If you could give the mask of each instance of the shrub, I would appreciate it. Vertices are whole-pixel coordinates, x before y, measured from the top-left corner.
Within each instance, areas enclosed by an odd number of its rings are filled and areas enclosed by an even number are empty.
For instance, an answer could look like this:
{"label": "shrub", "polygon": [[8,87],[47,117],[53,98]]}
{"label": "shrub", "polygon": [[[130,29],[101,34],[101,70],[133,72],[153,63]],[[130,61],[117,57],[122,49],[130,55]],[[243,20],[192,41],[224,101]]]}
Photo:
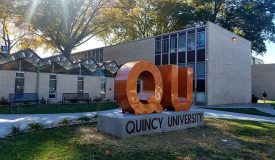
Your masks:
{"label": "shrub", "polygon": [[92,119],[90,117],[84,116],[77,119],[80,121],[83,122],[88,122]]}
{"label": "shrub", "polygon": [[96,102],[101,102],[102,100],[102,98],[100,97],[95,97],[94,100]]}
{"label": "shrub", "polygon": [[5,98],[6,97],[1,97],[0,101],[0,105],[8,105],[9,103],[9,99]]}
{"label": "shrub", "polygon": [[21,130],[20,126],[12,126],[11,128],[10,135],[18,135],[23,133],[23,130]]}
{"label": "shrub", "polygon": [[61,125],[69,125],[70,124],[70,120],[67,118],[65,118],[58,123]]}
{"label": "shrub", "polygon": [[27,125],[29,126],[28,127],[30,131],[38,131],[43,129],[43,125],[39,123],[31,123]]}
{"label": "shrub", "polygon": [[258,101],[258,99],[253,93],[252,98],[252,103],[257,103]]}

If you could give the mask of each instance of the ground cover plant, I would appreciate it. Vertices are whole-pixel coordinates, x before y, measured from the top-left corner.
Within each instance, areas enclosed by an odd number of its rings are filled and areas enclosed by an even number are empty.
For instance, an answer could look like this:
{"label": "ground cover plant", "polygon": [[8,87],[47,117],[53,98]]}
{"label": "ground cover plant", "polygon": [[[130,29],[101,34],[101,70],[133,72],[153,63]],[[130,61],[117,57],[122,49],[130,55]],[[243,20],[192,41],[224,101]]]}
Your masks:
{"label": "ground cover plant", "polygon": [[88,159],[153,159],[177,159],[181,160],[204,159],[275,159],[275,124],[246,121],[228,120],[206,119],[205,125],[200,127],[172,132],[167,133],[155,134],[147,136],[136,137],[125,139],[118,139],[109,135],[104,134],[97,132],[95,125],[89,125],[67,126],[28,133],[22,135],[0,139],[0,160],[27,159],[47,160],[70,159],[74,160],[79,159],[83,160]]}
{"label": "ground cover plant", "polygon": [[0,106],[0,114],[40,114],[59,113],[69,113],[86,112],[90,112],[107,110],[117,108],[119,108],[116,102],[99,102],[101,103],[81,104],[68,104],[64,105],[60,104],[51,104],[47,106],[43,105],[38,105],[40,106],[34,105],[15,106],[11,108],[7,106]]}
{"label": "ground cover plant", "polygon": [[275,115],[270,114],[268,113],[262,112],[254,108],[204,108],[207,109],[222,111],[231,112],[238,113],[249,114],[261,116],[271,117],[275,117]]}

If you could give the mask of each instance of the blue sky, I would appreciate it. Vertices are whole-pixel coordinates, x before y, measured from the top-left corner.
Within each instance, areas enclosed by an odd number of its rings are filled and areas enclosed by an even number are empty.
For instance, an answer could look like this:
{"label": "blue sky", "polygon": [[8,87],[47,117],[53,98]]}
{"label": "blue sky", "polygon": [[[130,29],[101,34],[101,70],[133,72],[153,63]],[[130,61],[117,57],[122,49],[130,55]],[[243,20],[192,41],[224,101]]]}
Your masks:
{"label": "blue sky", "polygon": [[263,55],[265,56],[254,56],[261,59],[264,60],[265,63],[275,63],[275,43],[270,43],[266,42],[267,50],[266,54]]}

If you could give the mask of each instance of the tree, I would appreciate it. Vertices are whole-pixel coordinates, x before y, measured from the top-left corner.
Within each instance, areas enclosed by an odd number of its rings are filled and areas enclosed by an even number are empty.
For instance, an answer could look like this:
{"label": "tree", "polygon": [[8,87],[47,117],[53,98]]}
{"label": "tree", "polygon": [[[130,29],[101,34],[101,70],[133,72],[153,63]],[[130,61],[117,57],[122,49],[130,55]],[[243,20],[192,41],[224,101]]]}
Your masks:
{"label": "tree", "polygon": [[25,19],[28,19],[34,30],[35,30],[34,34],[38,35],[50,44],[55,47],[63,54],[69,59],[72,49],[84,43],[94,36],[106,30],[105,24],[109,22],[103,22],[99,17],[100,9],[106,4],[107,0],[42,0],[29,0],[29,3],[26,3],[26,6],[32,6],[27,8],[26,13],[29,13]]}
{"label": "tree", "polygon": [[7,47],[7,53],[9,54],[11,53],[13,49],[23,49],[30,48],[30,47],[34,49],[40,48],[41,44],[47,44],[37,36],[31,34],[30,29],[31,31],[31,26],[27,25],[23,23],[22,22],[24,18],[21,11],[19,6],[21,5],[20,1],[15,1],[1,0],[0,3],[0,10],[1,8],[0,15],[0,35],[4,45]]}
{"label": "tree", "polygon": [[102,14],[101,18],[105,21],[109,21],[107,30],[99,35],[98,36],[107,44],[114,44],[135,39],[149,37],[147,36],[152,36],[155,31],[156,25],[153,18],[154,16],[152,11],[151,0],[137,0],[139,1],[131,0],[114,0],[106,7],[102,10]]}
{"label": "tree", "polygon": [[[107,43],[115,44],[116,43],[143,38],[154,35],[187,28],[193,26],[204,24],[209,21],[219,24],[224,28],[242,36],[252,42],[252,49],[259,54],[264,54],[266,51],[265,41],[270,41],[275,42],[275,26],[274,22],[275,2],[274,0],[191,0],[187,1],[177,0],[118,0],[113,3],[113,8],[105,11],[105,19],[111,19],[108,32],[99,36]],[[143,32],[142,28],[146,28],[146,32]]]}
{"label": "tree", "polygon": [[[252,43],[252,50],[259,54],[264,54],[266,51],[265,41],[270,41],[275,42],[275,26],[274,22],[275,14],[275,0],[193,0],[191,1],[187,1],[186,3],[194,8],[193,17],[192,16],[193,21],[190,21],[192,25],[200,24],[209,21],[216,23],[220,25],[224,28],[237,34],[251,41]],[[186,18],[182,16],[177,17],[178,26],[182,26],[183,29],[186,25],[185,23],[184,25],[180,19]],[[186,10],[183,7],[182,10]]]}
{"label": "tree", "polygon": [[[175,18],[179,16],[177,16],[175,10],[179,10],[184,4],[176,0],[116,0],[111,2],[107,8],[106,6],[102,12],[102,19],[109,22],[107,31],[103,33],[98,36],[108,45],[115,44],[122,42],[144,38],[171,31],[179,23],[175,23]],[[185,7],[188,9],[185,11],[178,14],[180,14],[189,17],[191,16],[191,11],[192,7]],[[182,21],[188,23],[189,19]]]}
{"label": "tree", "polygon": [[0,10],[1,8],[0,15],[0,21],[1,31],[0,29],[1,38],[4,44],[7,48],[7,52],[10,53],[11,49],[17,44],[18,40],[14,34],[12,37],[12,33],[16,33],[14,31],[15,28],[14,25],[15,24],[11,22],[13,21],[14,22],[15,18],[13,16],[13,12],[14,6],[13,8],[14,3],[12,0],[11,5],[9,4],[7,0],[1,0],[0,3]]}

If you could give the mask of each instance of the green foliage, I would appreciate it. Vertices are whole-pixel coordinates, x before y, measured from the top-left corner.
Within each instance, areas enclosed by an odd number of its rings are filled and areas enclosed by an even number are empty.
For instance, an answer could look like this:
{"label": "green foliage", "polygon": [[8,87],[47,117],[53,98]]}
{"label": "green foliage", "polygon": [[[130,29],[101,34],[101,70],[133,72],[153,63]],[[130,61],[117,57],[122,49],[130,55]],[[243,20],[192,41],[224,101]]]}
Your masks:
{"label": "green foliage", "polygon": [[77,119],[82,122],[87,122],[91,121],[91,118],[86,116],[84,116]]}
{"label": "green foliage", "polygon": [[8,53],[12,53],[18,49],[24,49],[29,48],[36,49],[42,46],[42,44],[45,46],[50,46],[38,36],[34,34],[32,34],[32,27],[24,23],[24,14],[22,8],[22,4],[24,4],[24,1],[14,0],[13,1],[7,0],[1,0],[0,3],[0,21],[1,27],[0,32],[0,36],[3,41],[3,43],[8,49]]}
{"label": "green foliage", "polygon": [[174,0],[173,1],[167,0],[134,0],[130,1],[126,0],[119,0],[111,4],[111,7],[104,10],[102,18],[110,21],[108,31],[100,35],[101,39],[105,41],[108,44],[115,44],[121,42],[143,38],[154,35],[186,28],[193,26],[204,24],[208,21],[214,22],[231,31],[251,41],[252,43],[252,49],[259,54],[264,54],[266,51],[265,41],[270,41],[275,42],[275,26],[274,22],[275,8],[275,4],[274,0],[267,0],[263,1],[259,0],[254,1],[250,0],[233,0],[229,1],[221,0],[192,0],[188,1]]}
{"label": "green foliage", "polygon": [[0,114],[41,114],[60,113],[72,113],[85,112],[89,112],[102,111],[112,109],[119,108],[118,104],[114,102],[101,102],[101,103],[81,104],[70,104],[66,105],[58,104],[51,104],[46,107],[43,105],[39,106],[35,105],[30,105],[18,106],[11,110],[11,108],[4,106],[0,106]]}
{"label": "green foliage", "polygon": [[9,103],[9,99],[5,98],[6,97],[1,97],[0,101],[0,105],[8,105]]}
{"label": "green foliage", "polygon": [[29,126],[28,127],[30,131],[38,131],[43,129],[43,125],[39,123],[31,123],[27,125]]}
{"label": "green foliage", "polygon": [[21,130],[20,126],[12,126],[10,131],[10,135],[18,135],[23,133],[23,130]]}
{"label": "green foliage", "polygon": [[99,10],[106,4],[106,0],[65,0],[67,1],[59,0],[40,0],[35,2],[31,1],[25,5],[26,20],[42,38],[55,47],[69,59],[72,49],[80,45],[89,39],[101,32],[105,30],[104,24],[108,22],[101,22],[99,18]]}
{"label": "green foliage", "polygon": [[69,125],[71,121],[69,118],[65,118],[63,119],[58,123],[61,125]]}

